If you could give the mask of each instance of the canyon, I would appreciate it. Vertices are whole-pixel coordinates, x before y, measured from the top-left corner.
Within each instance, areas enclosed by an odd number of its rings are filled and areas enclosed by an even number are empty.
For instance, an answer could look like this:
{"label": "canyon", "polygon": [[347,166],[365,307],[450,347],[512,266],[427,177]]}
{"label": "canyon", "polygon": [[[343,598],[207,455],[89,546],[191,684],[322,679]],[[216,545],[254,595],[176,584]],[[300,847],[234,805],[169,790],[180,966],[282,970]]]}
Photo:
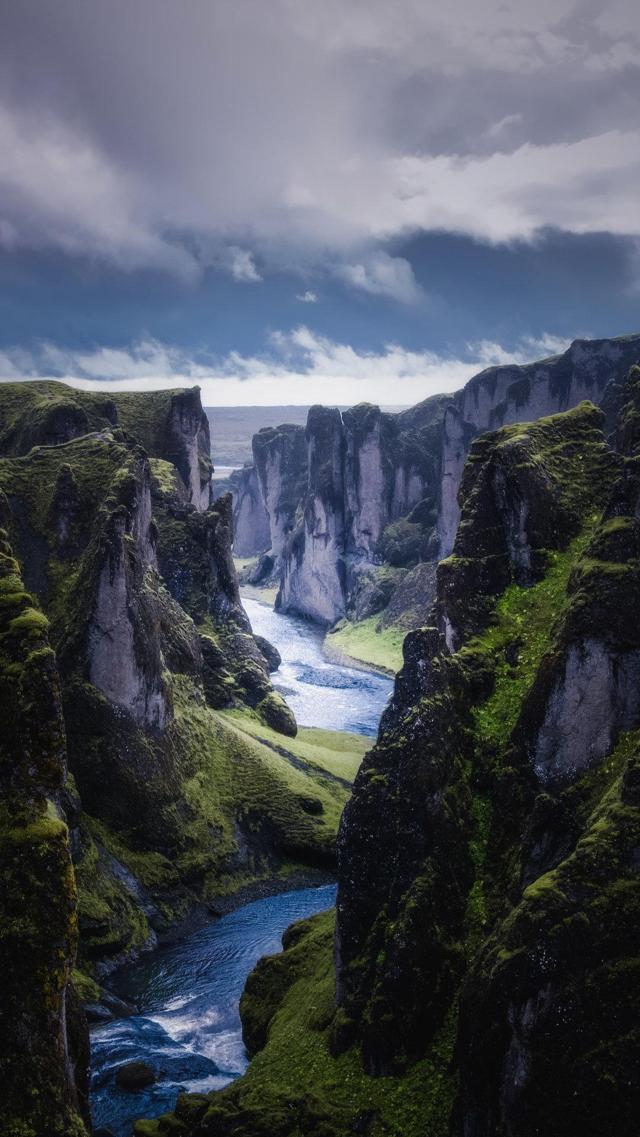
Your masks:
{"label": "canyon", "polygon": [[[485,371],[454,397],[437,397],[395,415],[364,404],[349,411],[312,407],[306,426],[267,427],[236,481],[236,499],[212,500],[208,429],[197,391],[102,398],[48,383],[5,384],[0,392],[0,694],[8,712],[2,745],[3,967],[8,977],[0,1067],[8,1088],[2,1121],[11,1137],[85,1133],[88,1127],[86,1014],[110,1017],[110,976],[150,948],[204,925],[258,885],[277,893],[316,873],[338,876],[337,906],[291,925],[280,953],[258,961],[239,1003],[249,1068],[220,1091],[181,1093],[167,1113],[134,1121],[135,1137],[303,1137],[344,1137],[539,1137],[539,1133],[634,1137],[640,1100],[637,935],[640,924],[640,519],[640,336],[576,343],[553,361]],[[328,627],[344,616],[390,611],[411,572],[420,583],[397,674],[375,738],[312,730],[297,723],[274,671],[274,649],[253,630],[242,605],[231,547],[245,480],[269,523],[254,573],[278,582],[277,618],[296,612]],[[335,754],[356,776],[338,775]]]}

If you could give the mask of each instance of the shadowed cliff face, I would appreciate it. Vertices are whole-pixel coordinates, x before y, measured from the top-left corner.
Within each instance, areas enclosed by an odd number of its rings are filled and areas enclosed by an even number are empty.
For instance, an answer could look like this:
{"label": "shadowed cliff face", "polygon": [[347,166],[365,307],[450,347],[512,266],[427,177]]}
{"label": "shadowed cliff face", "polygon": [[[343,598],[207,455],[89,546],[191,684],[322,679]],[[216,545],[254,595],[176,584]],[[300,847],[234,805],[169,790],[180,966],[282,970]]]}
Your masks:
{"label": "shadowed cliff face", "polygon": [[268,550],[271,545],[271,533],[268,515],[261,492],[255,465],[249,464],[232,474],[229,484],[233,497],[233,543],[234,553],[241,558],[254,556]]}
{"label": "shadowed cliff face", "polygon": [[[0,1080],[2,1084],[2,1130],[9,1137],[18,1137],[27,1132],[37,1137],[58,1133],[80,1136],[86,1132],[80,1116],[88,1117],[87,1094],[88,1041],[84,1021],[70,984],[77,943],[76,895],[67,828],[59,808],[66,774],[65,734],[59,676],[54,653],[49,645],[47,621],[25,589],[4,529],[0,530],[0,702],[3,718],[0,740],[0,855],[2,866],[0,957],[1,982]],[[11,517],[6,499],[0,494],[1,521],[5,526]]]}
{"label": "shadowed cliff face", "polygon": [[339,1013],[334,1038],[341,1049],[357,1040],[371,1073],[401,1070],[431,1049],[453,1025],[460,1088],[453,1129],[465,1137],[525,1137],[542,1132],[602,1133],[603,1122],[630,1136],[634,1088],[618,1065],[621,1046],[638,1052],[626,998],[637,999],[617,978],[631,963],[631,926],[640,913],[640,894],[632,856],[640,825],[634,789],[640,740],[638,584],[637,458],[613,455],[602,436],[603,415],[586,405],[534,424],[507,428],[473,442],[460,489],[461,518],[452,557],[439,565],[433,629],[408,635],[404,663],[375,748],[363,763],[340,830],[337,959]]}

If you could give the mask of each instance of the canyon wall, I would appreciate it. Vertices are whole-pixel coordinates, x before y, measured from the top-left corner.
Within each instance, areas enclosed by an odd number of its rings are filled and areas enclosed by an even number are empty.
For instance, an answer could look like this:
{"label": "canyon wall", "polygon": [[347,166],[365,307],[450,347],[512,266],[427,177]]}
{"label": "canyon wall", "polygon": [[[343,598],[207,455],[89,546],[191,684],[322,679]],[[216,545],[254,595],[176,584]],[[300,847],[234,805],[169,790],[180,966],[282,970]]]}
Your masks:
{"label": "canyon wall", "polygon": [[[255,470],[242,470],[234,511],[238,554],[251,555],[271,550],[270,573],[280,584],[277,606],[281,611],[299,613],[329,626],[345,616],[358,619],[384,608],[390,597],[388,582],[376,569],[389,564],[403,571],[423,562],[432,563],[451,552],[460,517],[458,496],[463,468],[472,440],[487,430],[567,410],[586,398],[606,407],[610,426],[623,380],[640,353],[640,335],[614,339],[576,340],[564,354],[532,364],[492,367],[476,375],[459,393],[434,397],[399,414],[390,414],[366,403],[343,413],[312,407],[303,441],[301,427],[271,428],[254,436]],[[393,581],[395,594],[403,580],[400,570]],[[430,585],[422,612],[434,597]],[[288,432],[297,431],[294,451]],[[433,576],[423,573],[422,584]]]}
{"label": "canyon wall", "polygon": [[[407,636],[401,672],[375,748],[364,763],[342,822],[336,951],[340,1021],[337,1046],[358,1045],[372,1074],[399,1072],[434,1048],[455,1005],[454,1053],[460,1080],[451,1115],[455,1134],[528,1136],[543,1131],[600,1132],[611,1109],[619,1133],[630,1133],[633,1091],[616,1066],[629,1024],[625,998],[614,974],[628,960],[640,896],[631,865],[639,815],[635,786],[640,740],[640,624],[621,615],[635,610],[637,590],[638,490],[637,457],[616,455],[604,442],[602,413],[585,403],[570,412],[485,435],[472,444],[460,487],[461,518],[452,556],[440,563],[432,627]],[[614,929],[618,889],[628,897]],[[636,371],[629,394],[637,400],[640,372]]]}
{"label": "canyon wall", "polygon": [[[404,660],[375,745],[363,761],[339,831],[337,916],[327,912],[288,929],[282,954],[261,961],[247,983],[241,1006],[246,1045],[255,1057],[246,1075],[219,1094],[181,1097],[175,1112],[187,1135],[209,1132],[229,1136],[367,1133],[374,1137],[538,1137],[543,1133],[635,1137],[640,1096],[640,976],[638,972],[640,796],[640,366],[631,370],[621,403],[614,451],[604,413],[589,403],[531,423],[503,427],[472,442],[460,485],[461,514],[452,554],[437,569],[436,598],[428,625],[405,637]],[[160,1137],[164,1123],[143,1123],[135,1132]]]}
{"label": "canyon wall", "polygon": [[113,969],[169,935],[182,920],[206,920],[216,899],[244,885],[306,867],[334,864],[336,823],[348,790],[338,779],[320,778],[303,753],[292,754],[297,728],[294,717],[269,678],[270,646],[255,639],[240,599],[231,550],[231,497],[209,504],[211,467],[198,391],[103,399],[54,383],[0,384],[0,691],[5,721],[0,750],[3,927],[0,948],[9,987],[2,990],[3,1030],[0,1063],[10,1089],[3,1102],[3,1125],[13,1137],[82,1133],[86,1106],[86,1025],[80,1002],[100,1021],[112,1013],[102,986]]}
{"label": "canyon wall", "polygon": [[401,536],[408,539],[435,521],[435,494],[439,464],[439,424],[446,400],[439,395],[402,414],[388,414],[369,404],[361,404],[341,414],[337,409],[315,407],[310,410],[306,430],[308,478],[297,524],[281,553],[282,573],[277,605],[281,611],[301,613],[329,626],[352,610],[362,575],[370,565],[384,561],[384,542],[390,526],[402,518],[407,518],[408,533]]}
{"label": "canyon wall", "polygon": [[[57,1132],[82,1137],[88,1118],[88,1042],[82,1014],[71,982],[78,940],[77,902],[68,829],[61,804],[68,771],[60,680],[55,655],[50,645],[46,618],[26,590],[4,526],[0,531],[0,702],[3,718],[0,740],[0,857],[2,865],[0,956],[2,979],[0,986],[0,1064],[2,1132],[14,1137],[27,1133],[41,1137]],[[0,493],[0,523],[6,527],[11,513],[6,496]]]}
{"label": "canyon wall", "polygon": [[608,386],[619,384],[640,355],[640,336],[634,335],[615,339],[575,340],[562,355],[529,364],[491,367],[472,378],[452,399],[444,417],[443,429],[441,482],[438,521],[440,556],[446,556],[451,552],[460,516],[458,493],[463,469],[471,440],[482,433],[510,423],[535,420],[540,417],[569,409],[585,399],[601,406]]}

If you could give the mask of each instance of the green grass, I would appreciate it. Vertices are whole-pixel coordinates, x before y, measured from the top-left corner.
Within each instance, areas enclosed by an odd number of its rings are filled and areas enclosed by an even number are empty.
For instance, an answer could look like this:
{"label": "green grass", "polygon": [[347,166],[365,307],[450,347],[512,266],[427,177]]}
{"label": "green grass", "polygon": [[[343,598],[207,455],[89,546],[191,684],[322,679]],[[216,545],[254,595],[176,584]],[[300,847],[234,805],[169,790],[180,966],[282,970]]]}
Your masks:
{"label": "green grass", "polygon": [[310,728],[299,728],[295,739],[287,738],[261,723],[249,711],[236,709],[219,713],[220,717],[228,720],[236,727],[256,738],[288,751],[308,764],[349,782],[353,781],[364,755],[370,747],[371,740],[359,734]]}
{"label": "green grass", "polygon": [[[237,828],[239,824],[251,849],[241,871],[263,877],[269,866],[269,850],[274,847],[279,857],[305,864],[331,861],[338,824],[349,793],[349,784],[342,781],[345,769],[354,770],[367,744],[356,736],[344,735],[345,752],[341,753],[339,739],[332,735],[319,741],[314,738],[291,739],[271,730],[249,711],[214,711],[193,698],[188,680],[174,680],[175,736],[184,755],[185,778],[181,793],[191,812],[191,820],[179,823],[184,835],[184,847],[175,862],[182,876],[200,868],[205,875],[205,892],[212,894],[230,884],[226,879],[237,845]],[[312,798],[319,812],[309,813],[305,806]],[[332,760],[335,770],[328,769]]]}
{"label": "green grass", "polygon": [[278,592],[278,586],[263,587],[253,586],[242,582],[240,586],[241,594],[241,598],[252,599],[273,609]]}
{"label": "green grass", "polygon": [[[571,543],[566,552],[549,552],[549,568],[543,580],[527,589],[514,584],[508,587],[497,602],[494,621],[486,631],[473,639],[461,650],[460,655],[481,653],[489,655],[495,662],[495,684],[492,696],[474,710],[476,725],[481,736],[499,746],[503,747],[516,723],[524,697],[534,679],[543,656],[551,645],[554,629],[565,608],[567,587],[571,572],[592,535],[591,526]],[[517,659],[513,665],[508,662],[505,651],[512,644],[516,645]]]}
{"label": "green grass", "polygon": [[248,1073],[225,1092],[211,1097],[211,1114],[225,1110],[225,1097],[243,1111],[256,1112],[265,1122],[299,1106],[323,1119],[322,1134],[352,1132],[352,1124],[361,1112],[372,1110],[376,1115],[366,1133],[373,1137],[447,1137],[449,1112],[455,1084],[450,1068],[455,1020],[448,1021],[433,1045],[429,1056],[411,1068],[403,1077],[370,1077],[363,1072],[359,1056],[354,1049],[334,1058],[329,1051],[329,1028],[335,1010],[334,994],[333,941],[334,915],[333,910],[306,921],[305,933],[279,962],[294,980],[270,1023],[266,1047],[253,1059]]}
{"label": "green grass", "polygon": [[335,651],[339,654],[394,674],[403,664],[402,645],[406,634],[405,630],[394,627],[379,629],[379,616],[375,615],[356,623],[345,623],[327,634],[325,645],[329,652]]}

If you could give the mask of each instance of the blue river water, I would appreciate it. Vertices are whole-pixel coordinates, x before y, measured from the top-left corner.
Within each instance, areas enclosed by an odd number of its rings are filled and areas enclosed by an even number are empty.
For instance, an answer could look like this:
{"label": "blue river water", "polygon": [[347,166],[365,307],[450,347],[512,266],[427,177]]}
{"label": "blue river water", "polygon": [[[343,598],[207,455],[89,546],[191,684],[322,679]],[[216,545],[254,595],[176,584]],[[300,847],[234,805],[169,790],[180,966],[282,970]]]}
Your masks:
{"label": "blue river water", "polygon": [[379,673],[347,667],[327,661],[322,650],[323,632],[308,621],[280,614],[255,600],[243,598],[243,604],[256,634],[264,636],[278,649],[282,658],[282,665],[271,677],[275,687],[283,694],[294,713],[299,725],[359,733],[375,737],[382,711],[392,691],[393,680]]}
{"label": "blue river water", "polygon": [[[118,1137],[129,1137],[134,1119],[155,1116],[172,1109],[179,1092],[204,1092],[221,1088],[244,1072],[248,1062],[242,1041],[239,1002],[247,976],[261,956],[280,951],[282,932],[295,921],[333,906],[336,886],[331,884],[272,896],[247,904],[187,937],[183,942],[142,956],[137,963],[122,971],[117,980],[117,993],[135,1003],[140,1013],[92,1029],[92,1108],[95,1127],[106,1126]],[[117,1066],[135,1059],[149,1062],[159,1079],[147,1089],[135,1092],[121,1091],[114,1082]]]}
{"label": "blue river water", "polygon": [[[260,957],[280,951],[282,934],[292,922],[333,906],[336,888],[334,884],[276,895],[243,906],[174,945],[147,954],[112,977],[111,986],[121,996],[135,1005],[139,1013],[94,1027],[91,1033],[92,1067],[92,1113],[95,1127],[106,1127],[117,1137],[130,1137],[134,1119],[157,1116],[173,1108],[179,1091],[202,1092],[221,1088],[244,1072],[248,1063],[242,1041],[239,1002],[246,979]],[[300,725],[375,735],[382,711],[392,690],[392,680],[374,673],[329,663],[322,654],[322,633],[308,622],[280,615],[253,600],[243,600],[255,633],[267,637],[279,650],[283,663],[271,678],[292,708]],[[145,1060],[157,1073],[157,1081],[145,1090],[125,1092],[114,1083],[117,1067],[132,1060]]]}

